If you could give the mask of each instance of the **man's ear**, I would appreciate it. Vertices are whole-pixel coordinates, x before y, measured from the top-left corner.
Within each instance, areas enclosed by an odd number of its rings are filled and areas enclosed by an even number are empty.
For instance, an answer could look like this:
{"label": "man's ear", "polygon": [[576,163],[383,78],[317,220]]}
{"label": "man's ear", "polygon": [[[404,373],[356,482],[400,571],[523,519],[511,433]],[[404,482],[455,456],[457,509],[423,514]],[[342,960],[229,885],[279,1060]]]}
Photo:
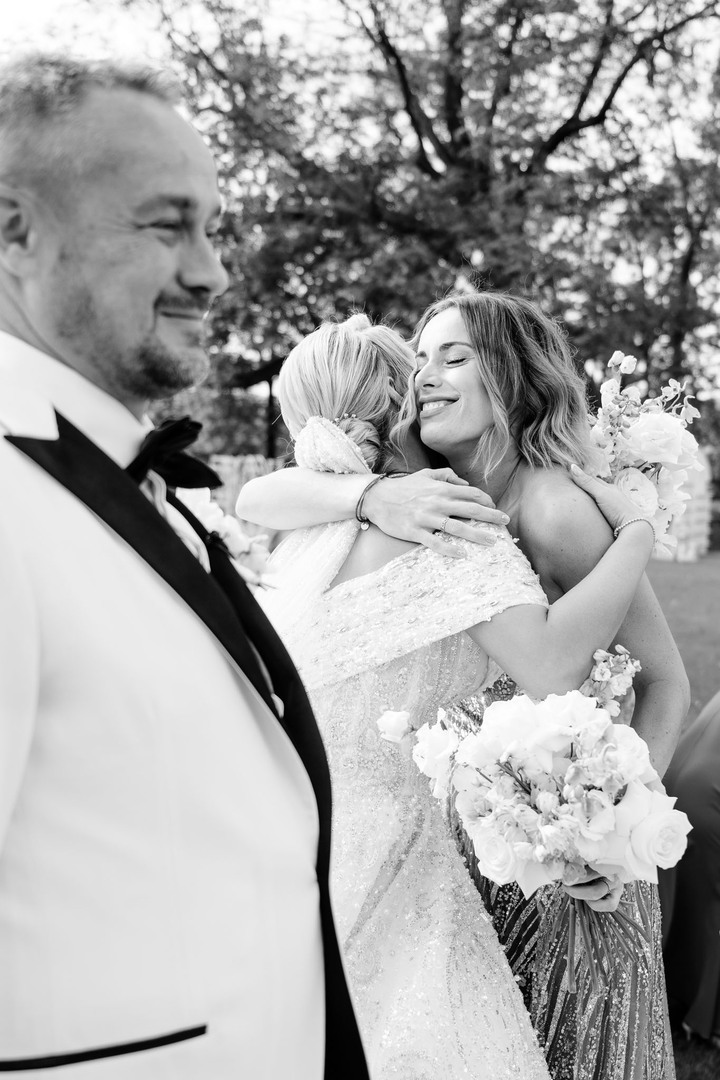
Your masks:
{"label": "man's ear", "polygon": [[37,240],[37,213],[34,201],[30,196],[0,182],[0,266],[15,276],[22,276],[29,260],[34,257]]}

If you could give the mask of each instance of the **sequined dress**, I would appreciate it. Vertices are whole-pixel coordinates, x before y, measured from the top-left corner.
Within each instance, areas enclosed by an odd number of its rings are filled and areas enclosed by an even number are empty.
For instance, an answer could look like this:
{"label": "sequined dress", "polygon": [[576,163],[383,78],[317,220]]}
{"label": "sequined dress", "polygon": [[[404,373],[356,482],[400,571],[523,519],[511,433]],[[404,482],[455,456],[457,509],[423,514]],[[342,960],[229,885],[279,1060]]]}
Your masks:
{"label": "sequined dress", "polygon": [[346,523],[307,530],[293,538],[273,567],[284,584],[265,601],[309,689],[328,753],[333,783],[333,858],[331,879],[334,909],[373,1080],[548,1080],[548,1071],[521,996],[494,931],[456,849],[446,817],[411,758],[409,738],[395,744],[382,739],[376,721],[385,710],[408,710],[414,727],[435,720],[438,706],[477,691],[500,673],[463,630],[515,604],[547,603],[533,572],[504,529],[494,547],[467,546],[465,560],[448,559],[421,548],[407,552],[379,570],[327,589],[356,537],[353,525]]}

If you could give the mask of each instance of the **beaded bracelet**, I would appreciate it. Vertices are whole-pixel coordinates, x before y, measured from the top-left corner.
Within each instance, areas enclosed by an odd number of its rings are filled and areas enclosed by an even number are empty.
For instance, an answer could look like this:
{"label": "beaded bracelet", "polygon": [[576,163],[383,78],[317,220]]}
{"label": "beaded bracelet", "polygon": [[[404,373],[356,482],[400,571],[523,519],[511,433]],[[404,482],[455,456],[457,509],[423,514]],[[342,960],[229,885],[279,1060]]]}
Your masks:
{"label": "beaded bracelet", "polygon": [[652,522],[649,518],[642,516],[639,516],[632,518],[625,521],[615,528],[613,534],[616,539],[622,529],[631,524],[641,521],[646,522],[652,530],[654,542],[656,542],[657,538],[655,528]]}
{"label": "beaded bracelet", "polygon": [[368,530],[370,523],[370,519],[363,515],[362,510],[365,498],[372,487],[381,480],[387,477],[387,473],[383,472],[374,476],[366,486],[360,496],[355,508],[355,519],[359,522],[361,530]]}

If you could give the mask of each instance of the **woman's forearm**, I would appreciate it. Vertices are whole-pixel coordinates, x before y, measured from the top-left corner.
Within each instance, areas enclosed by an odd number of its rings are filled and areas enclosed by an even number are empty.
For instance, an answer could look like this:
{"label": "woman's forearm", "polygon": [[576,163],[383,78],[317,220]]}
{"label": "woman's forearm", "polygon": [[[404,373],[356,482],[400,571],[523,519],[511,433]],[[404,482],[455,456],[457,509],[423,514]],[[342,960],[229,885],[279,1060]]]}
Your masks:
{"label": "woman's forearm", "polygon": [[359,498],[371,478],[366,475],[339,475],[298,468],[286,468],[248,481],[242,488],[236,504],[236,513],[239,518],[272,529],[289,530],[353,518]]}
{"label": "woman's forearm", "polygon": [[652,764],[662,778],[670,764],[690,702],[689,684],[686,677],[653,680],[645,686],[636,684],[636,702],[631,725],[648,745]]}
{"label": "woman's forearm", "polygon": [[630,607],[644,573],[653,548],[654,532],[647,522],[637,521],[625,528],[586,577],[551,605],[547,621],[551,641],[556,649],[567,647],[581,674],[588,670],[594,649],[607,646],[615,637]]}
{"label": "woman's forearm", "polygon": [[519,685],[533,696],[543,697],[550,693],[563,693],[580,685],[590,670],[593,652],[610,644],[626,616],[652,550],[654,534],[646,522],[638,522],[625,528],[588,575],[542,614],[527,607],[507,610],[493,619],[489,625],[474,628],[473,636]]}
{"label": "woman's forearm", "polygon": [[495,508],[487,494],[460,481],[449,469],[421,471],[368,486],[374,479],[372,474],[339,475],[298,468],[289,468],[253,479],[243,486],[236,504],[238,518],[272,529],[289,530],[353,518],[364,490],[369,489],[361,513],[389,535],[411,542],[421,543],[446,556],[457,554],[454,544],[445,542],[448,534],[480,545],[493,542],[495,535],[477,527],[477,523],[507,523],[507,516]]}

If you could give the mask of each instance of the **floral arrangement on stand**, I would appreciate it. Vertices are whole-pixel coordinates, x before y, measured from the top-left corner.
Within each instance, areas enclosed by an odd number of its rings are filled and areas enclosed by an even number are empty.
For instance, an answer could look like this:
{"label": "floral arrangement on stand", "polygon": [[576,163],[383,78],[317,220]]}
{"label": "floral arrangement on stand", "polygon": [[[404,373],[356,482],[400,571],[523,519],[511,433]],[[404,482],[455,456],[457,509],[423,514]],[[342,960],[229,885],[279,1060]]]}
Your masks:
{"label": "floral arrangement on stand", "polygon": [[674,380],[663,386],[658,397],[643,400],[636,385],[621,389],[621,376],[634,372],[637,362],[636,357],[615,351],[607,365],[613,375],[601,385],[601,407],[596,415],[589,416],[593,441],[602,454],[602,463],[598,473],[619,486],[636,504],[640,513],[652,520],[656,535],[655,554],[670,554],[678,542],[668,532],[671,521],[683,513],[689,496],[685,489],[688,470],[701,468],[698,458],[698,444],[687,428],[699,414],[685,393],[685,386]]}
{"label": "floral arrangement on stand", "polygon": [[[675,799],[665,794],[649,758],[647,746],[631,727],[612,722],[639,666],[619,645],[614,654],[598,649],[591,674],[580,689],[537,702],[525,696],[491,703],[485,711],[481,730],[462,737],[445,725],[441,709],[437,723],[420,727],[412,753],[418,768],[429,778],[433,795],[443,802],[451,798],[464,827],[473,842],[481,874],[500,885],[516,881],[527,899],[541,886],[556,882],[573,885],[594,877],[604,877],[611,883],[627,883],[638,879],[657,883],[657,868],[674,866],[685,850],[690,825],[686,815],[674,809]],[[570,898],[563,915],[568,919],[568,988],[576,991],[575,940],[579,933],[589,960],[593,986],[599,986],[616,958],[630,965],[633,937],[643,932],[620,908],[613,912],[597,912],[582,901]]]}

